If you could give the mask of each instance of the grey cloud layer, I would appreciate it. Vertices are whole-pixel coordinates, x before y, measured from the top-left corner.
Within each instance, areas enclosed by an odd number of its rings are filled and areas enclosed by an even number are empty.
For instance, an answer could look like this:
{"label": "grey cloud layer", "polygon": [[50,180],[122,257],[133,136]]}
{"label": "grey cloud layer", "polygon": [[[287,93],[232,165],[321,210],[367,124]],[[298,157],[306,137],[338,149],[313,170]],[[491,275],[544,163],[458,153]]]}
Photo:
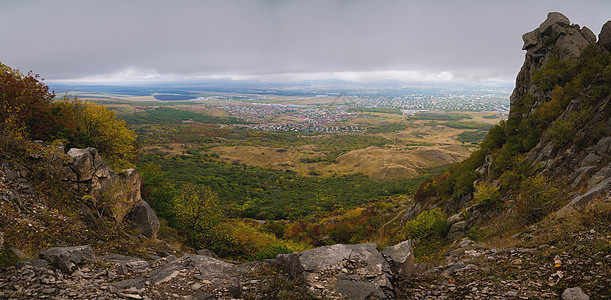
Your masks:
{"label": "grey cloud layer", "polygon": [[523,58],[521,35],[539,25],[550,11],[561,11],[574,23],[589,26],[596,34],[611,15],[611,4],[607,1],[435,1],[364,1],[359,0],[281,1],[234,0],[206,1],[0,1],[0,61],[23,70],[31,69],[49,79],[75,78],[132,69],[167,74],[270,74],[279,73],[392,71],[449,72],[462,79],[502,78],[509,79],[515,76]]}

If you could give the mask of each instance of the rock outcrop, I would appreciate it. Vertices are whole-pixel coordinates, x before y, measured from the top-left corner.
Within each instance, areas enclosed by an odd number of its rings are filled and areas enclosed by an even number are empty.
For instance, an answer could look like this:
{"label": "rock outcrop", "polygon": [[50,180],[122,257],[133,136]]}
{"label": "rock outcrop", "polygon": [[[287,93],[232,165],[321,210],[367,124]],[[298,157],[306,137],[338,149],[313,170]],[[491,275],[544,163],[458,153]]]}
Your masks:
{"label": "rock outcrop", "polygon": [[533,109],[541,105],[543,98],[550,95],[543,95],[532,83],[532,75],[541,68],[544,63],[550,61],[555,54],[561,59],[574,59],[578,57],[581,51],[588,45],[596,42],[596,37],[590,29],[575,24],[571,25],[569,19],[561,13],[555,12],[551,12],[543,23],[536,29],[523,35],[524,44],[522,49],[527,51],[524,63],[516,79],[516,86],[510,98],[510,102],[513,107],[517,104],[519,99],[529,93],[539,98]]}
{"label": "rock outcrop", "polygon": [[117,224],[125,223],[141,234],[149,238],[156,238],[160,223],[154,212],[146,202],[142,199],[140,190],[141,182],[139,174],[134,169],[127,169],[117,173],[113,170],[102,159],[95,148],[78,149],[73,147],[66,154],[72,158],[72,162],[66,168],[64,179],[78,192],[85,195],[83,199],[85,203],[84,212],[93,222],[99,216],[111,218]]}

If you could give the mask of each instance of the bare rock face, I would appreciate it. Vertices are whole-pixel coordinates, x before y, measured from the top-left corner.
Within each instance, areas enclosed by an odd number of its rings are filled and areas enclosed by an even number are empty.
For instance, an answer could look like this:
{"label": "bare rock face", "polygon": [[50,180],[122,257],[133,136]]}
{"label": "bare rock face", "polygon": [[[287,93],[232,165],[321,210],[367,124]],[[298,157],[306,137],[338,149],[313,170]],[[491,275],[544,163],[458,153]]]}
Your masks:
{"label": "bare rock face", "polygon": [[598,43],[605,49],[610,52],[611,52],[611,20],[606,22],[603,26],[599,35],[599,41]]}
{"label": "bare rock face", "polygon": [[75,266],[79,263],[84,260],[93,260],[95,257],[94,253],[91,247],[87,245],[88,246],[62,247],[57,247],[48,249],[40,253],[40,257],[56,267],[65,273],[70,273]]}
{"label": "bare rock face", "polygon": [[303,252],[278,255],[276,262],[292,276],[303,279],[314,293],[320,293],[322,297],[345,297],[349,299],[381,299],[394,298],[393,288],[390,281],[392,272],[388,263],[383,256],[376,248],[376,244],[365,244],[349,245],[337,244],[330,246],[326,246]]}

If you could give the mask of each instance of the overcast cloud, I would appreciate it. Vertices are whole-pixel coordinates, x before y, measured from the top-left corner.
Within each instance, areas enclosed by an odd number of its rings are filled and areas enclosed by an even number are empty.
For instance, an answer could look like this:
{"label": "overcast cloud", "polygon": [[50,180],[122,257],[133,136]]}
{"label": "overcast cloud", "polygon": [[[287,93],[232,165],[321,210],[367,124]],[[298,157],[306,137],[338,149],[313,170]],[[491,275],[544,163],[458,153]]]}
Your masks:
{"label": "overcast cloud", "polygon": [[523,61],[522,34],[535,28],[544,20],[549,11],[561,11],[574,23],[589,27],[596,35],[611,16],[611,1],[605,0],[452,1],[430,0],[421,1],[377,0],[266,0],[170,1],[135,0],[73,1],[11,1],[0,0],[0,61],[23,71],[32,70],[48,80],[74,79],[102,81],[115,80],[162,80],[200,78],[264,79],[277,81],[324,78],[360,80],[394,79],[409,80],[513,80]]}

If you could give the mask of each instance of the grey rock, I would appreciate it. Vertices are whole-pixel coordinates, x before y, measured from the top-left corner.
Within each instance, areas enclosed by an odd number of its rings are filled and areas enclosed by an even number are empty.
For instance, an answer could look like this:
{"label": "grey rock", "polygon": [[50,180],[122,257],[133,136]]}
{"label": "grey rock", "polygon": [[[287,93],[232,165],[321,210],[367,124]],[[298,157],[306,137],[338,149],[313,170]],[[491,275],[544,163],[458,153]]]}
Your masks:
{"label": "grey rock", "polygon": [[395,274],[401,274],[405,276],[410,276],[415,275],[413,248],[411,240],[407,240],[393,246],[388,247],[382,250],[382,253],[388,262]]}
{"label": "grey rock", "polygon": [[449,265],[441,274],[442,276],[446,277],[450,277],[451,274],[456,271],[462,269],[466,268],[467,265],[461,262],[460,262]]}
{"label": "grey rock", "polygon": [[559,37],[555,44],[559,46],[560,54],[561,59],[575,58],[579,57],[582,49],[586,47],[590,43],[585,39],[581,33],[578,32],[573,34],[566,34]]}
{"label": "grey rock", "polygon": [[580,31],[583,36],[587,41],[589,43],[595,43],[596,41],[596,36],[588,27],[584,26],[583,26]]}
{"label": "grey rock", "polygon": [[580,287],[575,287],[571,288],[567,288],[562,294],[561,297],[563,300],[589,300],[590,298],[589,296],[582,291]]}
{"label": "grey rock", "polygon": [[368,282],[358,281],[342,280],[338,280],[337,285],[337,291],[348,299],[388,299],[380,287],[372,283]]}
{"label": "grey rock", "polygon": [[465,236],[465,232],[468,226],[469,226],[469,222],[467,221],[462,221],[454,223],[451,227],[447,236],[447,239],[451,241],[456,240]]}
{"label": "grey rock", "polygon": [[[283,254],[276,256],[276,262],[286,271],[292,276],[304,280],[309,285],[314,287],[320,285],[333,293],[341,293],[337,286],[329,285],[328,282],[334,282],[338,278],[328,278],[330,272],[337,274],[343,273],[348,274],[360,274],[360,279],[355,282],[367,282],[372,284],[384,291],[390,292],[392,290],[390,266],[383,256],[376,248],[376,244],[365,244],[349,245],[338,244],[334,245],[321,247],[299,253]],[[376,297],[380,293],[374,293],[372,296]],[[369,286],[365,284],[362,286]]]}
{"label": "grey rock", "polygon": [[538,29],[536,29],[523,35],[522,38],[524,42],[524,44],[522,48],[522,50],[527,50],[531,47],[537,45],[538,41],[538,38],[540,34]]}
{"label": "grey rock", "polygon": [[584,194],[573,199],[572,201],[557,212],[556,215],[564,215],[569,211],[577,207],[582,207],[596,198],[602,196],[608,195],[611,188],[611,178],[607,178],[599,183]]}
{"label": "grey rock", "polygon": [[217,286],[226,288],[232,295],[236,297],[240,296],[242,292],[241,283],[237,276],[238,272],[237,266],[206,256],[196,255],[188,257],[189,264],[194,270],[198,270],[204,280],[209,280]]}
{"label": "grey rock", "polygon": [[[87,194],[91,202],[90,206],[98,208],[98,212],[103,211],[104,215],[114,220],[116,224],[122,223],[127,213],[131,211],[134,206],[142,200],[140,189],[141,181],[140,177],[136,171],[132,169],[123,170],[118,173],[110,169],[107,163],[104,162],[98,152],[96,148],[91,148],[81,149],[73,148],[68,151],[67,155],[71,157],[72,161],[66,169],[64,180],[72,184],[75,189],[80,193]],[[149,226],[146,230],[148,236],[154,237],[156,234],[155,223],[156,217],[151,216],[152,211],[146,208],[146,205],[140,203],[140,208],[143,212],[140,216],[148,220]],[[96,212],[86,213],[86,215],[95,216]]]}
{"label": "grey rock", "polygon": [[407,240],[393,246],[387,247],[382,250],[382,254],[389,260],[389,259],[396,263],[401,264],[413,257],[413,251],[412,244],[411,240]]}
{"label": "grey rock", "polygon": [[196,251],[197,255],[201,255],[210,257],[218,259],[218,256],[212,251],[208,249],[201,249]]}
{"label": "grey rock", "polygon": [[610,52],[611,52],[611,20],[605,23],[602,27],[601,31],[599,35],[599,39],[598,43],[605,49]]}
{"label": "grey rock", "polygon": [[602,157],[598,155],[592,153],[588,155],[582,160],[582,165],[594,163],[599,161]]}
{"label": "grey rock", "polygon": [[46,270],[50,270],[52,268],[51,267],[46,260],[38,259],[31,259],[24,261],[20,262],[18,266],[23,267],[23,266],[27,266],[36,269]]}
{"label": "grey rock", "polygon": [[127,256],[120,255],[116,254],[112,254],[103,256],[96,258],[97,261],[112,262],[118,265],[118,269],[121,273],[126,275],[134,273],[136,274],[150,271],[150,267],[149,263],[145,261],[138,258]]}
{"label": "grey rock", "polygon": [[573,179],[573,180],[570,186],[571,189],[574,189],[576,187],[583,181],[584,177],[590,176],[592,173],[596,168],[595,166],[586,166],[578,169],[569,177]]}
{"label": "grey rock", "polygon": [[92,249],[88,244],[84,246],[64,247],[57,247],[48,249],[44,251],[39,254],[42,259],[44,259],[54,266],[61,270],[62,272],[67,273],[71,272],[78,262],[79,263],[85,260],[93,260],[95,257],[94,253]]}
{"label": "grey rock", "polygon": [[148,238],[152,239],[156,239],[160,227],[160,223],[154,212],[148,203],[143,200],[139,200],[133,207],[129,213],[126,218],[132,229],[143,235]]}
{"label": "grey rock", "polygon": [[599,155],[603,155],[611,153],[611,136],[607,136],[607,137],[600,139],[598,143],[594,146],[594,151]]}
{"label": "grey rock", "polygon": [[590,179],[587,183],[587,189],[591,189],[597,185],[602,181],[608,178],[611,178],[611,161],[608,165],[602,168],[592,175]]}
{"label": "grey rock", "polygon": [[460,213],[458,213],[451,216],[447,219],[448,224],[451,226],[451,225],[460,221],[463,221],[464,219],[463,215]]}
{"label": "grey rock", "polygon": [[125,280],[114,283],[113,286],[120,290],[132,287],[133,288],[141,289],[149,282],[154,285],[159,285],[164,284],[174,279],[187,270],[192,271],[199,272],[198,279],[209,281],[216,289],[225,288],[235,297],[239,297],[242,291],[238,271],[236,266],[207,256],[195,255],[185,255],[184,257],[174,260],[159,268],[135,278]]}
{"label": "grey rock", "polygon": [[553,33],[551,32],[555,24],[556,25],[562,27],[564,27],[570,25],[570,22],[568,18],[561,13],[557,12],[551,12],[547,14],[547,19],[541,24],[540,25],[538,29],[543,34],[549,34]]}
{"label": "grey rock", "polygon": [[84,149],[72,148],[68,151],[67,155],[72,158],[73,162],[70,167],[76,176],[76,181],[84,181],[91,180],[96,171],[94,165],[94,158],[92,154],[89,150],[91,148]]}

